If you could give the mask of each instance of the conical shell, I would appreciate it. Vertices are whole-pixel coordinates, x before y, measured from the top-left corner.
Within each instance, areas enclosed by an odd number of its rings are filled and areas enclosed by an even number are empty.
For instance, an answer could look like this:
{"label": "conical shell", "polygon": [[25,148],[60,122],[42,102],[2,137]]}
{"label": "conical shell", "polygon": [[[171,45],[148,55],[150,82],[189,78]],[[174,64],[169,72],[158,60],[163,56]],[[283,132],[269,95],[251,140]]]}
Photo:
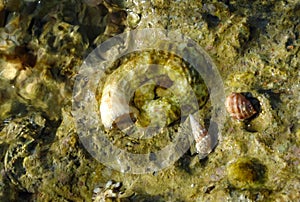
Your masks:
{"label": "conical shell", "polygon": [[196,150],[199,155],[200,160],[201,159],[206,157],[212,150],[211,138],[206,129],[206,128],[199,124],[192,115],[189,115],[190,121],[191,126],[193,135],[196,143],[195,144]]}

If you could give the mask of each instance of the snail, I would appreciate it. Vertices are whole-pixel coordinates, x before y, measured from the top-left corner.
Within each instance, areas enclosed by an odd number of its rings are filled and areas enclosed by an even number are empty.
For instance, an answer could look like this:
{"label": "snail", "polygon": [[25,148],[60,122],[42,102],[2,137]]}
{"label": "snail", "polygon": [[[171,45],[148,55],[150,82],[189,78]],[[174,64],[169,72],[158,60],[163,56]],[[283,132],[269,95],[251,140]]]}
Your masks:
{"label": "snail", "polygon": [[200,159],[202,159],[204,158],[212,151],[213,147],[212,140],[211,136],[208,132],[207,129],[198,122],[196,120],[193,116],[193,115],[190,114],[189,116],[191,128],[192,128],[192,133],[195,140],[195,143],[196,151],[198,154]]}
{"label": "snail", "polygon": [[234,93],[236,92],[232,93],[226,98],[225,105],[227,110],[232,118],[240,120],[245,120],[250,118],[257,114],[257,110],[254,107],[250,100],[245,97],[242,93]]}

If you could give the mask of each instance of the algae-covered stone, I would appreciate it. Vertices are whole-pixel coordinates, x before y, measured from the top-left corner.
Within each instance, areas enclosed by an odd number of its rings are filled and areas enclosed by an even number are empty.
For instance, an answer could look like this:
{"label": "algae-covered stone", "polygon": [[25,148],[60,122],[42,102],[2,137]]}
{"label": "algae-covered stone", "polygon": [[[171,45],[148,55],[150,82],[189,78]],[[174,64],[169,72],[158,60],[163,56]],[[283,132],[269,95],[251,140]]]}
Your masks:
{"label": "algae-covered stone", "polygon": [[234,162],[228,165],[227,169],[228,179],[231,185],[235,186],[234,187],[243,189],[246,188],[257,188],[262,186],[265,181],[267,176],[266,175],[267,170],[266,166],[261,163],[258,159],[246,157],[241,157],[243,158],[240,158]]}
{"label": "algae-covered stone", "polygon": [[[45,172],[44,169],[46,165],[42,163],[44,157],[39,156],[42,151],[41,147],[39,143],[43,142],[45,140],[40,139],[39,134],[40,136],[42,130],[46,131],[45,120],[39,113],[33,113],[25,117],[17,118],[6,125],[0,133],[0,138],[1,142],[5,142],[10,144],[10,145],[5,152],[4,165],[5,172],[11,183],[19,189],[27,192],[34,193],[39,185],[41,181],[40,180],[42,176]],[[47,148],[46,144],[43,145]]]}
{"label": "algae-covered stone", "polygon": [[[235,1],[196,0],[186,1],[153,0],[149,1],[124,0],[56,0],[52,1],[16,0],[0,0],[0,158],[0,201],[92,201],[93,190],[98,193],[100,187],[104,188],[102,193],[119,193],[119,189],[103,187],[110,180],[121,182],[129,201],[298,201],[300,197],[300,162],[299,155],[300,149],[299,66],[299,2],[294,0],[284,1],[254,0],[250,2],[245,0]],[[227,92],[253,92],[253,96],[259,100],[262,110],[257,117],[244,126],[227,119],[220,137],[219,145],[209,157],[199,162],[188,150],[179,162],[159,172],[143,175],[132,175],[117,172],[94,160],[85,150],[79,140],[70,109],[60,110],[71,103],[74,76],[78,74],[78,68],[90,51],[110,37],[127,30],[148,28],[150,27],[177,30],[193,39],[207,51],[217,65]],[[108,136],[114,144],[131,152],[144,151],[150,148],[163,148],[174,135],[173,131],[164,131],[147,143],[134,139],[123,140],[129,136],[113,131]],[[169,97],[169,91],[156,85],[155,89],[144,87],[136,91],[136,97],[133,101],[141,108],[153,97]],[[204,111],[203,117],[208,120],[209,116]],[[18,47],[25,51],[18,52]]]}

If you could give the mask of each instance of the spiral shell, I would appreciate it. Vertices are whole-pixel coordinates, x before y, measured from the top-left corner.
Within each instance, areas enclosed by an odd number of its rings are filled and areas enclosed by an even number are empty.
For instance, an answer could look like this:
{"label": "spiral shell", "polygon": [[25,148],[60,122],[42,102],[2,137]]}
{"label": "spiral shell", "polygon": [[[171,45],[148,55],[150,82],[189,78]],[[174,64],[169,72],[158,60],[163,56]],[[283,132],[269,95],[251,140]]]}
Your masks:
{"label": "spiral shell", "polygon": [[196,151],[199,155],[199,158],[202,159],[206,157],[212,150],[212,140],[210,135],[206,129],[206,128],[201,125],[197,122],[193,116],[194,115],[189,115],[191,128],[192,128],[192,133],[194,137],[196,144],[195,142]]}
{"label": "spiral shell", "polygon": [[[151,173],[162,169],[176,161],[190,148],[190,144],[194,138],[190,124],[189,115],[198,113],[202,109],[200,117],[204,113],[210,118],[209,137],[203,138],[205,142],[211,142],[214,147],[218,140],[219,132],[224,123],[223,105],[218,100],[224,100],[222,81],[217,69],[207,54],[192,40],[176,32],[157,29],[143,29],[130,31],[107,40],[90,54],[80,69],[80,73],[76,78],[76,83],[74,93],[74,108],[73,113],[76,118],[77,129],[84,146],[91,155],[105,165],[122,172],[129,172],[134,174]],[[204,156],[211,151],[211,144],[206,143],[207,148]],[[213,104],[213,109],[207,109]],[[216,115],[215,109],[218,109],[218,115]],[[197,129],[197,124],[192,126]],[[201,149],[197,150],[201,153]]]}
{"label": "spiral shell", "polygon": [[234,119],[243,120],[249,119],[251,117],[257,113],[257,112],[250,101],[243,95],[240,93],[231,93],[226,99],[225,105],[228,112],[229,112],[230,116],[234,118]]}
{"label": "spiral shell", "polygon": [[123,91],[119,89],[118,85],[114,86],[115,85],[107,85],[103,92],[103,96],[101,101],[100,110],[102,118],[102,122],[104,126],[108,129],[112,127],[113,123],[118,123],[117,119],[119,119],[123,121],[128,120],[130,123],[130,114],[131,114],[127,99],[126,98]]}
{"label": "spiral shell", "polygon": [[[137,55],[133,55],[129,58],[124,59],[123,63],[108,76],[103,86],[100,104],[100,113],[103,125],[107,131],[113,128],[125,129],[134,125],[138,125],[143,127],[147,126],[151,126],[155,128],[159,128],[167,126],[180,118],[180,115],[185,116],[197,109],[197,105],[202,106],[207,99],[208,91],[203,81],[193,75],[181,59],[174,55],[161,52],[142,52]],[[198,96],[198,102],[192,96],[194,92],[189,85],[195,85],[199,90],[195,92]],[[192,77],[197,78],[197,84],[192,84],[196,82]]]}

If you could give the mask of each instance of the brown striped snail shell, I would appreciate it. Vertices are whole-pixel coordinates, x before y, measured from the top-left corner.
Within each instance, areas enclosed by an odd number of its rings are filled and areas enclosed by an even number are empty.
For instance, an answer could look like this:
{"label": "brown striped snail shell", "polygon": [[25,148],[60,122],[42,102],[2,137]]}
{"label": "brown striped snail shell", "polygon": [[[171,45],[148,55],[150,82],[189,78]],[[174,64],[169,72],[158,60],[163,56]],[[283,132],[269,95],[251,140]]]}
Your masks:
{"label": "brown striped snail shell", "polygon": [[243,94],[239,93],[231,93],[226,99],[225,104],[226,108],[230,115],[232,117],[239,120],[244,120],[248,119],[257,113],[257,112],[253,105],[252,104]]}
{"label": "brown striped snail shell", "polygon": [[206,128],[202,126],[199,122],[197,122],[193,116],[194,115],[189,115],[192,132],[193,135],[196,143],[195,145],[196,149],[196,151],[199,155],[199,158],[202,159],[206,157],[212,150],[212,141],[211,137],[208,132]]}

